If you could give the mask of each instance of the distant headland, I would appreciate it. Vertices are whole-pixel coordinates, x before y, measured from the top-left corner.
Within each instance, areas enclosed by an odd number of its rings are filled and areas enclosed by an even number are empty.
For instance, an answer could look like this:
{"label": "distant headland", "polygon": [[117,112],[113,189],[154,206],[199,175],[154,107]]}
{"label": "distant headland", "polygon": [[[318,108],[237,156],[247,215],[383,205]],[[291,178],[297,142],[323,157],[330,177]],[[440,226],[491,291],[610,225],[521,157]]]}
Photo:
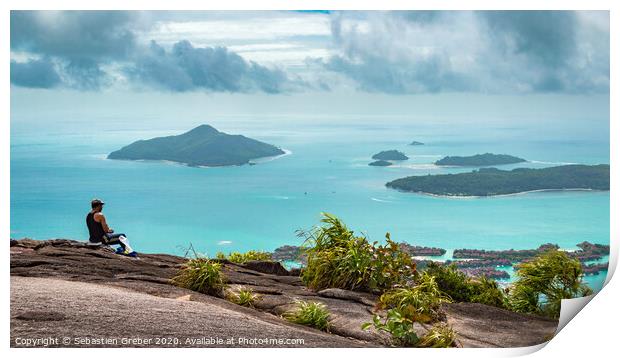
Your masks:
{"label": "distant headland", "polygon": [[109,154],[107,159],[140,160],[164,160],[182,163],[192,166],[226,166],[247,164],[254,159],[285,154],[280,148],[242,135],[232,135],[221,132],[209,125],[201,125],[181,135],[154,138],[147,140],[140,140],[135,142]]}
{"label": "distant headland", "polygon": [[422,142],[417,141],[413,141],[408,145],[415,146],[424,145],[424,143]]}
{"label": "distant headland", "polygon": [[518,157],[504,154],[498,154],[487,153],[483,154],[478,154],[471,156],[447,156],[435,162],[435,165],[442,166],[487,166],[519,163],[526,162],[526,160]]}
{"label": "distant headland", "polygon": [[555,190],[610,190],[610,167],[607,163],[598,165],[568,165],[539,169],[519,168],[508,171],[501,170],[494,168],[484,168],[466,173],[438,175],[413,176],[397,179],[386,184],[387,187],[403,191],[445,196],[488,196],[512,194],[532,191]]}

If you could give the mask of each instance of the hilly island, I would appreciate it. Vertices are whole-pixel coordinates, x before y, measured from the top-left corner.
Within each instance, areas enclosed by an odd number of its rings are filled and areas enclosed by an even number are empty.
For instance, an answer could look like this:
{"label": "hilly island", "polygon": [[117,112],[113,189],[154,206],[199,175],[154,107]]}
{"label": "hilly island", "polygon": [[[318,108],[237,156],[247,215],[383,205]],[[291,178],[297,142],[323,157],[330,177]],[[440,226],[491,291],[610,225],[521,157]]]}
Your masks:
{"label": "hilly island", "polygon": [[226,166],[247,164],[254,159],[285,154],[280,148],[242,135],[232,135],[221,132],[208,125],[201,125],[183,134],[137,141],[109,154],[107,159],[138,160],[164,160],[182,163],[192,166]]}
{"label": "hilly island", "polygon": [[409,158],[403,153],[397,150],[385,150],[387,151],[382,151],[372,156],[372,159],[378,160],[382,160],[386,161],[391,160],[408,160]]}
{"label": "hilly island", "polygon": [[447,156],[435,162],[435,165],[442,166],[487,166],[519,163],[526,162],[526,160],[518,157],[504,154],[498,154],[487,153],[483,154],[478,154],[471,156]]}
{"label": "hilly island", "polygon": [[387,187],[403,191],[446,196],[487,196],[513,194],[517,193],[540,190],[609,190],[610,184],[610,167],[607,163],[598,165],[569,165],[545,168],[541,169],[519,168],[508,171],[492,168],[484,168],[466,173],[418,176],[411,176],[394,180],[386,184]]}

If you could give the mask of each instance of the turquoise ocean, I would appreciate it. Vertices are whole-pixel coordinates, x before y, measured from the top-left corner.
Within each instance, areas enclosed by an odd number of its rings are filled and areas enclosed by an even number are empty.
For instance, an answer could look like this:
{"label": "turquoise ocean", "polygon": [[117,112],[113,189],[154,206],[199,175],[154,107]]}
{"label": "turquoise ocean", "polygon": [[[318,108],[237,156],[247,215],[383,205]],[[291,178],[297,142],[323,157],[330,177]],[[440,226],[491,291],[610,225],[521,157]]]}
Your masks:
{"label": "turquoise ocean", "polygon": [[[470,155],[487,152],[511,154],[527,159],[527,163],[499,167],[506,170],[516,167],[545,167],[571,163],[596,164],[609,162],[609,132],[598,135],[572,127],[555,128],[548,126],[505,126],[487,127],[419,124],[402,121],[345,121],[329,120],[263,121],[233,118],[217,122],[173,123],[153,127],[120,125],[116,122],[87,125],[58,121],[46,126],[11,122],[11,237],[40,239],[59,238],[86,240],[88,236],[84,221],[91,198],[100,197],[106,202],[105,213],[112,228],[125,233],[139,252],[183,254],[190,244],[199,252],[210,255],[220,251],[272,250],[280,246],[302,244],[295,231],[318,224],[321,212],[333,213],[342,218],[350,228],[367,235],[370,241],[381,241],[388,231],[396,241],[448,249],[471,248],[494,250],[535,248],[544,243],[553,243],[572,251],[582,240],[609,245],[610,197],[608,192],[571,191],[541,192],[489,198],[445,198],[394,191],[383,186],[388,181],[405,176],[471,171],[467,168],[438,168],[431,163],[446,155]],[[279,146],[290,154],[257,161],[257,165],[211,168],[195,168],[172,163],[105,160],[108,153],[136,140],[182,133],[201,123],[207,123],[226,133],[241,134]],[[373,153],[396,148],[412,158],[393,167],[369,167]],[[600,289],[607,273],[585,277],[593,289]],[[408,146],[412,140],[424,142],[424,146]]]}

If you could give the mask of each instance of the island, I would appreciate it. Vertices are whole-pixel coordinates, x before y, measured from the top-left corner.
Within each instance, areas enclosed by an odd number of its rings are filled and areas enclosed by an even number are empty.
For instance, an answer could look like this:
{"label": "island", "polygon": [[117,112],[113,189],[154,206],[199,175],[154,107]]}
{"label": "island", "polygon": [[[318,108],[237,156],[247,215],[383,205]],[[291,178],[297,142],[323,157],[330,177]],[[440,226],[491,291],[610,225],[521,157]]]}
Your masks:
{"label": "island", "polygon": [[397,150],[385,150],[387,151],[382,151],[372,156],[372,159],[379,160],[386,160],[384,161],[393,160],[405,160],[409,159],[405,154]]}
{"label": "island", "polygon": [[566,165],[539,169],[523,168],[514,169],[510,171],[500,170],[496,168],[483,168],[466,173],[416,176],[411,176],[394,180],[386,184],[387,188],[408,192],[422,193],[443,196],[489,196],[511,194],[533,191],[556,190],[610,190],[610,167],[607,163],[598,165]]}
{"label": "island", "polygon": [[408,145],[415,146],[424,145],[424,143],[422,142],[417,141],[413,141]]}
{"label": "island", "polygon": [[232,135],[221,132],[209,125],[201,125],[183,134],[137,141],[109,154],[107,159],[138,160],[163,160],[176,162],[194,166],[206,166],[213,167],[249,164],[252,159],[286,154],[281,148],[240,135]]}
{"label": "island", "polygon": [[378,160],[373,162],[372,162],[367,165],[372,166],[389,166],[393,164],[393,163],[390,162],[385,160]]}
{"label": "island", "polygon": [[488,166],[519,163],[526,162],[526,160],[518,157],[504,154],[498,154],[487,153],[483,154],[478,154],[471,156],[447,156],[435,162],[435,165],[442,166]]}

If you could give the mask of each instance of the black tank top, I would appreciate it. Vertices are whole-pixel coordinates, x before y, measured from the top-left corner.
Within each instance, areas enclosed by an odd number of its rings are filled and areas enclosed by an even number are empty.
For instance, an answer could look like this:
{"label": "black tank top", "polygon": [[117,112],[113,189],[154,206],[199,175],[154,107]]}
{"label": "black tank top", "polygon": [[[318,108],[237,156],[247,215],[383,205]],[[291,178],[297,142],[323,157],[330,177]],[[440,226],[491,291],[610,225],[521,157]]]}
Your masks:
{"label": "black tank top", "polygon": [[89,232],[90,237],[88,241],[96,243],[101,242],[105,232],[101,223],[94,220],[94,212],[89,212],[86,218],[86,222]]}

